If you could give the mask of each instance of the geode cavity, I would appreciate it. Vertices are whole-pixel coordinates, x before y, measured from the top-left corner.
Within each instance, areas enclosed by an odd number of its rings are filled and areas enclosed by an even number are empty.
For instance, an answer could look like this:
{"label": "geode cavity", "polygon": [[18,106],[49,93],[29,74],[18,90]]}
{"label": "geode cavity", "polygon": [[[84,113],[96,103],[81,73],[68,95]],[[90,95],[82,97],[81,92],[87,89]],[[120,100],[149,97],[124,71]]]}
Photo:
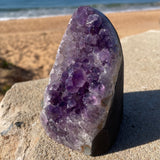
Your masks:
{"label": "geode cavity", "polygon": [[123,57],[120,42],[117,34],[114,28],[108,18],[97,10],[90,7],[79,7],[72,16],[57,53],[55,64],[50,74],[49,83],[45,91],[44,102],[41,118],[42,123],[48,135],[57,142],[65,145],[75,150],[77,150],[93,156],[104,154],[115,140],[119,127],[121,119],[123,104]]}

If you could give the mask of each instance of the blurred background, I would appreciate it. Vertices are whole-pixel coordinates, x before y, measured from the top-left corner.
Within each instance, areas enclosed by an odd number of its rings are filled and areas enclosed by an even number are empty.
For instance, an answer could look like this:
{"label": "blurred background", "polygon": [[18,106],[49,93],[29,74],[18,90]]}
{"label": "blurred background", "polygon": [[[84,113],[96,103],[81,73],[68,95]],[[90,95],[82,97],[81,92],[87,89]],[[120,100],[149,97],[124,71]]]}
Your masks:
{"label": "blurred background", "polygon": [[78,6],[88,5],[97,9],[107,14],[107,15],[117,30],[120,38],[153,29],[160,29],[160,1],[156,0],[111,0],[113,1],[105,0],[83,0],[79,1],[71,0],[47,0],[43,1],[37,0],[0,0],[0,101],[6,92],[14,83],[19,82],[48,77],[50,70],[53,65],[58,47],[66,28],[71,15]]}
{"label": "blurred background", "polygon": [[88,5],[106,13],[113,12],[131,11],[142,10],[147,10],[160,9],[160,1],[156,0],[111,0],[113,1],[107,0],[83,0],[79,1],[71,0],[47,0],[43,1],[37,0],[1,0],[0,3],[0,20],[16,19],[27,18],[46,17],[50,16],[61,15],[72,14],[75,9],[76,8],[83,5]]}

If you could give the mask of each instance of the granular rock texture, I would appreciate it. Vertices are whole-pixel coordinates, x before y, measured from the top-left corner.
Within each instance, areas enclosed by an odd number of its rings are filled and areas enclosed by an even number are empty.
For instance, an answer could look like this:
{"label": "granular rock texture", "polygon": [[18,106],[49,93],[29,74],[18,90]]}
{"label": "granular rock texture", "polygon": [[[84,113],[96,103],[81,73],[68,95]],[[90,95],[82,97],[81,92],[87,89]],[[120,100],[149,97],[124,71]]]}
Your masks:
{"label": "granular rock texture", "polygon": [[121,46],[116,32],[110,21],[100,12],[90,7],[79,7],[72,16],[57,53],[55,64],[50,74],[49,84],[48,85],[45,92],[43,109],[41,115],[41,121],[48,135],[53,139],[59,143],[61,143],[75,150],[77,150],[93,156],[105,153],[113,142],[116,136],[119,126],[121,118],[123,103],[123,58]]}

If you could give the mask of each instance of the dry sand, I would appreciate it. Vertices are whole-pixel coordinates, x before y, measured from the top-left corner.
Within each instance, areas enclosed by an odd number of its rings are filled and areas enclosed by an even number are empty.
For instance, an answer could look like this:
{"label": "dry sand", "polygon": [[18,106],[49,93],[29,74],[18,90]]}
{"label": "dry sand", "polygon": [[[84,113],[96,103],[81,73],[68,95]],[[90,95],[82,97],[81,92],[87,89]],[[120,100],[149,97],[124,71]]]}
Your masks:
{"label": "dry sand", "polygon": [[[69,20],[71,16],[57,16],[59,17],[44,18],[32,19],[18,20],[0,21],[0,59],[5,60],[11,63],[19,68],[25,69],[32,76],[25,80],[32,79],[36,79],[43,78],[47,77],[49,73],[54,62],[57,50],[60,42],[67,26]],[[106,14],[116,28],[120,38],[140,33],[149,30],[153,29],[160,30],[160,10],[155,10],[151,11],[144,11],[132,12],[116,13]],[[0,69],[0,84],[2,85],[8,83],[9,79],[7,78],[11,76],[6,76],[7,69]],[[27,76],[16,71],[14,72],[21,75],[19,76],[24,77],[19,79],[15,82],[19,81],[23,81],[25,76]],[[14,81],[9,83],[14,83]]]}

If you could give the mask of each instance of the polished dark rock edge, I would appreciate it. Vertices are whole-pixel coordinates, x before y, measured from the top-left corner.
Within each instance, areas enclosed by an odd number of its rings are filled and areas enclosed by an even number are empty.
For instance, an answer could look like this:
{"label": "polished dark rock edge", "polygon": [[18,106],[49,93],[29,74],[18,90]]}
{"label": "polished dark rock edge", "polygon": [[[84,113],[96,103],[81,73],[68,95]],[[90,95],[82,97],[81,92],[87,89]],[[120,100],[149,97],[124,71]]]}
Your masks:
{"label": "polished dark rock edge", "polygon": [[94,139],[92,143],[91,154],[91,156],[96,156],[106,154],[109,149],[116,139],[120,126],[121,121],[123,113],[123,87],[124,67],[123,58],[122,61],[120,69],[118,75],[117,81],[115,87],[115,92],[111,105],[104,128],[102,129]]}

